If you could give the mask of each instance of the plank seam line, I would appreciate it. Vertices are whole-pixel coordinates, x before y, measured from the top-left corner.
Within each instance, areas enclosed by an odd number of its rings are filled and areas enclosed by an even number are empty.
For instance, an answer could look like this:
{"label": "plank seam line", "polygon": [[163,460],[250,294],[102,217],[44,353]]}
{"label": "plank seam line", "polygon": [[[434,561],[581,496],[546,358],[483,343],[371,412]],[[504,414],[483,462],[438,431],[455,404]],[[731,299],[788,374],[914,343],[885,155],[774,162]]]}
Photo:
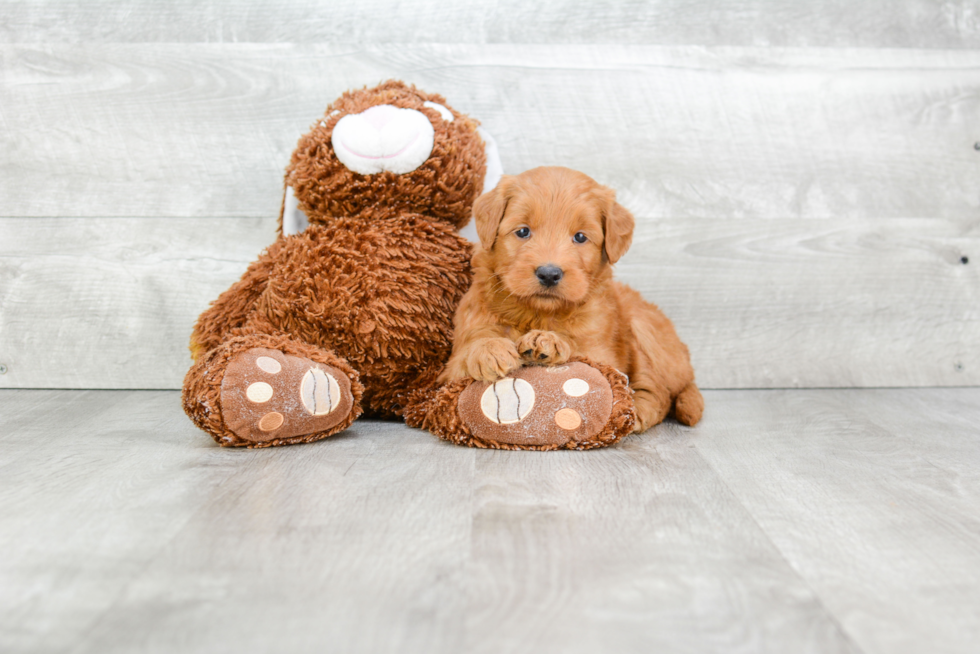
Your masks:
{"label": "plank seam line", "polygon": [[[251,465],[261,465],[256,462],[262,459],[252,459],[241,466],[233,468],[229,473],[227,477],[213,487],[209,498],[188,514],[182,524],[173,531],[172,535],[157,547],[152,557],[147,557],[143,565],[136,571],[132,575],[126,583],[122,585],[112,599],[106,606],[104,611],[88,625],[83,634],[78,637],[77,642],[80,646],[115,609],[123,600],[128,590],[142,578],[148,570],[172,544],[178,540],[197,516],[232,493],[233,489],[226,488],[233,480],[245,474]],[[280,459],[285,455],[279,452]]]}
{"label": "plank seam line", "polygon": [[780,558],[797,577],[804,586],[809,590],[820,607],[850,645],[854,648],[854,652],[864,654],[865,650],[859,646],[852,636],[845,628],[837,616],[826,605],[823,599],[812,586],[802,572],[787,559],[784,553],[772,539],[769,534],[758,521],[756,517],[744,503],[740,497],[734,493],[727,481],[698,448],[697,441],[694,441],[695,450],[700,458],[713,473],[729,494],[740,506],[766,540],[773,548]]}

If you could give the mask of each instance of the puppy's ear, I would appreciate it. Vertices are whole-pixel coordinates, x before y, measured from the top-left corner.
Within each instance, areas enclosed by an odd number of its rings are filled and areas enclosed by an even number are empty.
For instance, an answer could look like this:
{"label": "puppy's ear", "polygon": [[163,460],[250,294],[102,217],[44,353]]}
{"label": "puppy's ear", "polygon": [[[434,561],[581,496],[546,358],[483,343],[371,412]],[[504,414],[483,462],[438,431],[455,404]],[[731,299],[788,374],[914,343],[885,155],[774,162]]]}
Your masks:
{"label": "puppy's ear", "polygon": [[482,246],[486,250],[490,250],[496,240],[498,228],[503,217],[509,200],[512,177],[504,175],[494,189],[480,196],[473,205],[473,213],[476,230]]}
{"label": "puppy's ear", "polygon": [[603,211],[604,240],[603,249],[610,263],[615,263],[625,254],[631,245],[635,222],[631,213],[621,205],[615,201],[615,193],[610,190],[607,199],[606,205]]}

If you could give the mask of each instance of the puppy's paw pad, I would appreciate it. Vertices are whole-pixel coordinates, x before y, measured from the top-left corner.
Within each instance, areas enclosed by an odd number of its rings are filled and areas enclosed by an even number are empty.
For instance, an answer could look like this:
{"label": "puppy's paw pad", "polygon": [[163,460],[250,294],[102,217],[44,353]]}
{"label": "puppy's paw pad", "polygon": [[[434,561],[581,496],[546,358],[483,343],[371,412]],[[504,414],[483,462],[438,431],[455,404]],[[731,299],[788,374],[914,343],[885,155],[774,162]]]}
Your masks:
{"label": "puppy's paw pad", "polygon": [[236,436],[249,441],[258,442],[295,437],[328,430],[343,421],[354,407],[350,381],[339,369],[301,357],[287,355],[279,351],[265,348],[252,348],[231,358],[222,381],[220,398],[223,418],[226,424]]}
{"label": "puppy's paw pad", "polygon": [[571,355],[571,347],[565,339],[554,332],[538,330],[532,330],[521,337],[517,345],[523,359],[528,362],[558,365],[565,363]]}

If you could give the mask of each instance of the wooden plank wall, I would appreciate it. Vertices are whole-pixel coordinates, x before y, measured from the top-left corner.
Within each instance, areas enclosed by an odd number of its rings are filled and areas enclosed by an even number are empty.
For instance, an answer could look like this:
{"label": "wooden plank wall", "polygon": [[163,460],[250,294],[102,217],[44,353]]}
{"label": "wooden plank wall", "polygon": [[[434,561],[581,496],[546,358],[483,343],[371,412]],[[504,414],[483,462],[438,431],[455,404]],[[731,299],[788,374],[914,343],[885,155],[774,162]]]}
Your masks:
{"label": "wooden plank wall", "polygon": [[747,0],[711,6],[679,1],[613,4],[598,12],[592,2],[553,0],[536,6],[508,1],[455,5],[443,3],[183,2],[167,5],[129,1],[92,4],[80,1],[0,2],[0,359],[0,387],[177,388],[188,364],[186,342],[193,320],[273,238],[283,169],[298,137],[343,89],[398,77],[442,94],[496,135],[507,172],[545,164],[568,164],[614,187],[639,221],[634,245],[617,272],[665,309],[691,347],[699,379],[706,388],[976,385],[980,380],[980,106],[980,2]]}

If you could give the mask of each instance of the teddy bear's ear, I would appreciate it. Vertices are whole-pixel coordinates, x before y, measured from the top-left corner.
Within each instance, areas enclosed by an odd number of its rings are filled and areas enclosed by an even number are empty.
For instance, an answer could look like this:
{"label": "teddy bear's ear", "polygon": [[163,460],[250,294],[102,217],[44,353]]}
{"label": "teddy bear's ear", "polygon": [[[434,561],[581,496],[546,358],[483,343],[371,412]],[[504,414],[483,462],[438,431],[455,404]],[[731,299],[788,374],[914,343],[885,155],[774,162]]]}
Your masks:
{"label": "teddy bear's ear", "polygon": [[476,130],[484,142],[484,148],[486,159],[486,171],[484,180],[483,193],[489,192],[496,187],[503,175],[503,168],[499,153],[498,145],[492,135],[481,126]]}
{"label": "teddy bear's ear", "polygon": [[[477,127],[477,131],[484,143],[484,150],[486,157],[486,170],[483,182],[482,194],[489,193],[497,186],[503,175],[503,167],[500,159],[498,146],[491,134],[481,127]],[[468,220],[464,227],[459,230],[459,235],[471,242],[477,242],[479,239],[474,220]]]}
{"label": "teddy bear's ear", "polygon": [[615,201],[615,192],[610,189],[605,189],[606,193],[603,212],[604,240],[603,249],[610,263],[615,263],[624,255],[631,245],[635,223],[634,217],[627,209]]}
{"label": "teddy bear's ear", "polygon": [[309,224],[309,220],[305,213],[300,209],[298,201],[291,187],[286,185],[279,223],[280,232],[283,236],[287,236],[303,232]]}
{"label": "teddy bear's ear", "polygon": [[493,246],[497,236],[497,231],[505,212],[510,195],[510,188],[513,177],[504,175],[493,190],[480,196],[473,205],[473,215],[478,236],[482,247],[486,250],[490,250]]}

